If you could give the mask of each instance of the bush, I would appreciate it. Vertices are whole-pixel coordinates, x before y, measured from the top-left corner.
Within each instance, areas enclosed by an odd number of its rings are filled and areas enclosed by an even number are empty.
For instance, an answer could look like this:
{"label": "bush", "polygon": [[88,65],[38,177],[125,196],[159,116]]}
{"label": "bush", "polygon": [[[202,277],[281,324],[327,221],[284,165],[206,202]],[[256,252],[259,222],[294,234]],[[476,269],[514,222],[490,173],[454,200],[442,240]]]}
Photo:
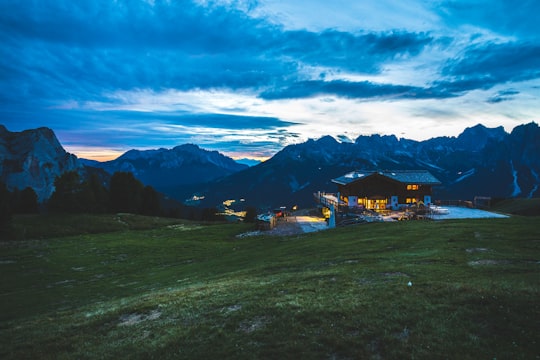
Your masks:
{"label": "bush", "polygon": [[11,195],[6,186],[4,182],[0,182],[0,229],[6,229],[11,220],[12,216],[12,208],[10,202]]}

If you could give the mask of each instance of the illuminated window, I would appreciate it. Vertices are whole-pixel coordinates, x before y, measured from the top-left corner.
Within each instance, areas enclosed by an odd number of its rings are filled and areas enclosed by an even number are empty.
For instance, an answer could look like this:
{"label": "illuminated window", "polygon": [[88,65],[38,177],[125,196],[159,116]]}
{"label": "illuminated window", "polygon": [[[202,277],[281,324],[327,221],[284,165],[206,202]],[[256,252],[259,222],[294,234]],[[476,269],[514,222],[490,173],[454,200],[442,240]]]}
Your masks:
{"label": "illuminated window", "polygon": [[408,184],[407,186],[407,190],[417,190],[419,189],[419,185],[415,184]]}
{"label": "illuminated window", "polygon": [[417,202],[417,199],[415,198],[406,198],[406,203],[408,204],[412,204]]}

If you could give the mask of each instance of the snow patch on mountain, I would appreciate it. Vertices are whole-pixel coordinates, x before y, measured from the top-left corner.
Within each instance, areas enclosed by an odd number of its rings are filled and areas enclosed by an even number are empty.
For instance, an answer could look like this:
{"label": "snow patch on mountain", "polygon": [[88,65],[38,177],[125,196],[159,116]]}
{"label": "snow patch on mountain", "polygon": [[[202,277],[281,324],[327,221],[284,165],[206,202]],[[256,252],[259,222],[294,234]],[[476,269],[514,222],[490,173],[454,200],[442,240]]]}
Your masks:
{"label": "snow patch on mountain", "polygon": [[532,174],[536,181],[535,185],[533,187],[527,196],[527,198],[532,198],[534,194],[538,190],[540,182],[540,178],[538,174],[532,169],[530,169]]}
{"label": "snow patch on mountain", "polygon": [[511,171],[512,169],[513,183],[513,191],[511,196],[513,197],[517,197],[522,191],[518,183],[518,173],[514,166],[513,161],[510,161]]}
{"label": "snow patch on mountain", "polygon": [[303,184],[300,184],[297,179],[293,176],[290,177],[289,185],[291,189],[292,192],[294,193],[299,191],[310,185],[310,182],[307,182]]}
{"label": "snow patch on mountain", "polygon": [[418,163],[427,167],[441,171],[445,171],[445,169],[432,163],[421,160],[417,160]]}
{"label": "snow patch on mountain", "polygon": [[457,173],[461,175],[461,176],[454,181],[456,183],[462,181],[467,178],[475,174],[476,170],[474,168],[464,172]]}
{"label": "snow patch on mountain", "polygon": [[408,151],[402,150],[398,150],[393,153],[396,155],[406,157],[412,158],[414,157],[412,153]]}

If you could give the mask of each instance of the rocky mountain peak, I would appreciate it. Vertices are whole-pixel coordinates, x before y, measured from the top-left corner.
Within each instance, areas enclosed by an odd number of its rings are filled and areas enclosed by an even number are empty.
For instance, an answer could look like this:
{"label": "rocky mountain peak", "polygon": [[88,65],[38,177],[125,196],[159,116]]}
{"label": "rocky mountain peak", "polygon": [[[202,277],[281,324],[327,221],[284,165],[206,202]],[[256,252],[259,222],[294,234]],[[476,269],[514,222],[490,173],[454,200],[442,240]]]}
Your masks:
{"label": "rocky mountain peak", "polygon": [[84,167],[79,162],[76,156],[66,152],[51,129],[45,127],[19,132],[10,132],[3,125],[0,131],[0,179],[12,190],[16,188],[21,189],[32,187],[36,192],[40,201],[47,199],[54,190],[54,179],[66,171],[76,170]]}
{"label": "rocky mountain peak", "polygon": [[193,152],[193,153],[201,151],[207,151],[200,148],[198,145],[194,144],[184,144],[174,147],[172,150],[176,151]]}
{"label": "rocky mountain peak", "polygon": [[135,149],[129,150],[116,159],[116,160],[121,161],[133,161],[143,159],[148,159],[157,156],[162,153],[166,151],[167,151],[167,149],[161,148],[160,149],[148,150],[139,150]]}
{"label": "rocky mountain peak", "polygon": [[484,148],[488,141],[492,140],[497,141],[504,139],[507,134],[502,126],[494,128],[488,128],[481,124],[478,124],[472,127],[467,128],[458,136],[455,142],[455,147],[458,148],[469,151],[478,151]]}
{"label": "rocky mountain peak", "polygon": [[335,138],[329,135],[327,135],[320,138],[316,141],[317,145],[326,147],[330,147],[338,145],[339,143]]}

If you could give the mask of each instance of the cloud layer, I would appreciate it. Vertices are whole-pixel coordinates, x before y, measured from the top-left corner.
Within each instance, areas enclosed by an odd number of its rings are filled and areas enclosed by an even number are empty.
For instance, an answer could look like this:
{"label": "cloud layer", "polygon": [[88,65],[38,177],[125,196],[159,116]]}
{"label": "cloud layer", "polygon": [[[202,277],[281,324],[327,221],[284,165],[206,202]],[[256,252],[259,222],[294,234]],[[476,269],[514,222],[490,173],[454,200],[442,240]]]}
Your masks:
{"label": "cloud layer", "polygon": [[[324,2],[310,2],[312,11],[299,11],[309,3],[296,2],[292,5],[270,0],[264,2],[232,0],[198,1],[148,0],[23,2],[4,0],[0,3],[0,112],[3,124],[13,131],[40,126],[51,126],[72,149],[88,147],[104,151],[177,145],[184,142],[193,142],[234,155],[269,156],[287,144],[326,134],[338,137],[375,132],[403,134],[413,138],[455,134],[465,127],[481,122],[509,127],[533,120],[539,110],[540,66],[540,27],[532,15],[540,10],[539,2],[525,1],[518,5],[510,1],[410,1],[408,5],[390,0],[359,4],[353,1],[343,1],[331,8]],[[510,114],[508,104],[517,109]],[[317,24],[329,24],[321,29]]]}

